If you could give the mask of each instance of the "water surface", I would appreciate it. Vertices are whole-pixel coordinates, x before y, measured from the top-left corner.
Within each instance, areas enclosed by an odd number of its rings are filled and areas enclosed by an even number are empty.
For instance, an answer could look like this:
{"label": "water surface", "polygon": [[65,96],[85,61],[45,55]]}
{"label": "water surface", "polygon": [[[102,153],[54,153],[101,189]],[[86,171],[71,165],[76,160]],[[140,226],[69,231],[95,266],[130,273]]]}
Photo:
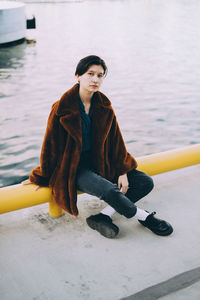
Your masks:
{"label": "water surface", "polygon": [[0,49],[0,122],[1,129],[0,150],[0,186],[17,183],[28,176],[33,167],[38,166],[40,151],[48,115],[52,105],[68,89],[75,83],[74,73],[77,62],[86,55],[95,54],[104,58],[108,66],[109,71],[101,90],[109,97],[112,102],[129,152],[135,156],[139,156],[186,146],[200,141],[200,38],[200,2],[196,0],[170,0],[166,1],[154,0],[150,1],[140,0],[112,1],[32,1],[25,0],[27,16],[36,15],[37,29],[27,31],[27,38],[36,39],[37,43],[29,45],[25,43],[11,48]]}

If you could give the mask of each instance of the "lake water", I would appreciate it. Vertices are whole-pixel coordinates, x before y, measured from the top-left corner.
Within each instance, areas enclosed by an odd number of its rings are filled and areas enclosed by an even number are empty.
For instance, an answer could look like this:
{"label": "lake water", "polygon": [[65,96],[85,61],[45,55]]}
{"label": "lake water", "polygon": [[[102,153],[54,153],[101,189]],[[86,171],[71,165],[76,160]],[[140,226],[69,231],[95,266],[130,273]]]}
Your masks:
{"label": "lake water", "polygon": [[92,1],[26,1],[27,18],[35,14],[37,29],[27,31],[27,38],[37,40],[35,44],[23,44],[8,48],[0,48],[0,186],[15,184],[28,177],[31,170],[39,164],[39,156],[47,119],[52,104],[68,89],[75,83],[74,73],[77,62],[83,57],[90,54],[95,54],[100,56],[106,61],[109,71],[101,89],[110,99],[113,104],[128,150],[135,157],[181,147],[200,142],[200,0],[156,0]]}

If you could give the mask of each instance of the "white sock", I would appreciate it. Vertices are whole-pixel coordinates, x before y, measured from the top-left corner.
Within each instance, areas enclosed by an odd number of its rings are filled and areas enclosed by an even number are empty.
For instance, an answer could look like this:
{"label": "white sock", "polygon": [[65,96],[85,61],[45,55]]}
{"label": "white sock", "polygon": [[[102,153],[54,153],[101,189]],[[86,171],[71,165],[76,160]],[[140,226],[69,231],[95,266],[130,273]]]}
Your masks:
{"label": "white sock", "polygon": [[109,205],[105,207],[101,212],[101,213],[110,217],[111,217],[116,213],[115,209],[114,209],[110,206]]}
{"label": "white sock", "polygon": [[149,214],[149,213],[144,210],[137,207],[137,209],[136,213],[134,217],[136,217],[138,220],[145,221]]}

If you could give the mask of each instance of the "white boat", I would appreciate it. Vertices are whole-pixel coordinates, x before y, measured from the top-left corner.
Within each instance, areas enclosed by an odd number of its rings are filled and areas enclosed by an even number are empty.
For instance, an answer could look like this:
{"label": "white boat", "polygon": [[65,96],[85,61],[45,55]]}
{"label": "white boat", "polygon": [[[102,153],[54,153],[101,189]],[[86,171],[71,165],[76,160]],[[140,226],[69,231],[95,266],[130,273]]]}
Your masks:
{"label": "white boat", "polygon": [[0,1],[0,45],[3,45],[9,43],[13,43],[23,41],[25,37],[27,27],[28,28],[36,28],[34,27],[28,27],[27,25],[29,21],[29,24],[31,20],[26,20],[25,8],[25,4],[21,2],[4,1]]}

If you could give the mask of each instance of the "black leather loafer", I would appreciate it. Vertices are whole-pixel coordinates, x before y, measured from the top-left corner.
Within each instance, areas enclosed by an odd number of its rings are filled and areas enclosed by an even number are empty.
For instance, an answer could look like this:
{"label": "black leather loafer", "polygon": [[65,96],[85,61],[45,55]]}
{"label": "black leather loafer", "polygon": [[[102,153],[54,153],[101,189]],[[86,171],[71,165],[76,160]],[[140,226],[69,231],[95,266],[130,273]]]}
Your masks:
{"label": "black leather loafer", "polygon": [[109,238],[113,238],[116,237],[119,232],[119,228],[114,224],[113,225],[112,220],[109,216],[99,213],[101,214],[94,215],[87,218],[86,221],[89,227],[97,231],[102,235],[105,237]]}
{"label": "black leather loafer", "polygon": [[173,231],[173,227],[167,222],[163,220],[159,219],[154,216],[156,213],[157,212],[153,212],[147,217],[145,221],[138,220],[142,225],[149,229],[154,233],[161,236],[166,236],[170,235]]}

